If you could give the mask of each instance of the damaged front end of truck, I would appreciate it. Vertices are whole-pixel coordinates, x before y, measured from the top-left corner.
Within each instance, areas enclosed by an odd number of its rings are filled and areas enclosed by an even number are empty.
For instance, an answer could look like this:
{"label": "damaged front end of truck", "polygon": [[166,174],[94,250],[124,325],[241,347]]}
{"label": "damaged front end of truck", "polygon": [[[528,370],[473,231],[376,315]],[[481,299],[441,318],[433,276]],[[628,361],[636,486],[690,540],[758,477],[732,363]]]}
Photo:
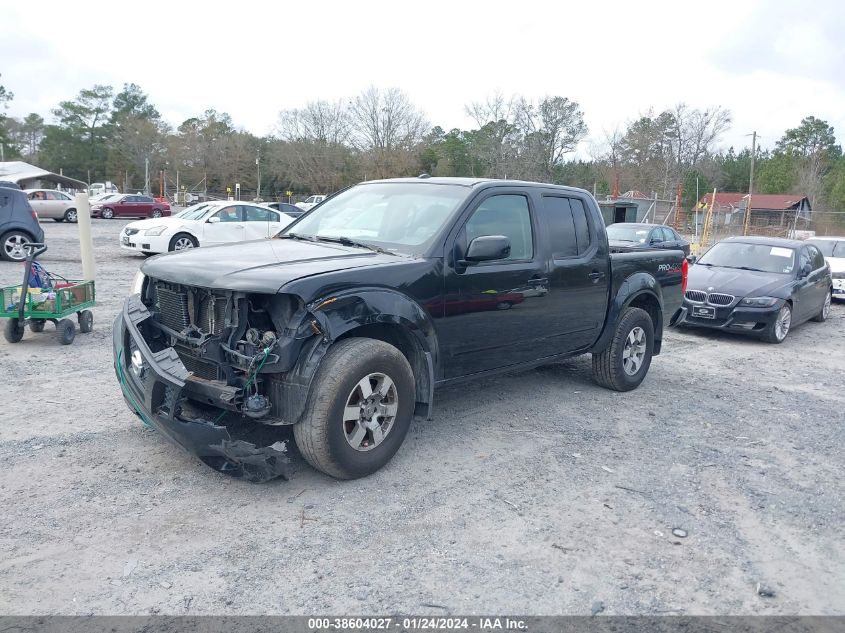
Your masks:
{"label": "damaged front end of truck", "polygon": [[222,473],[255,482],[289,476],[284,426],[295,423],[303,411],[313,373],[327,343],[318,323],[298,296],[283,294],[268,294],[206,289],[146,277],[140,293],[128,298],[114,324],[115,370],[128,405],[144,422]]}

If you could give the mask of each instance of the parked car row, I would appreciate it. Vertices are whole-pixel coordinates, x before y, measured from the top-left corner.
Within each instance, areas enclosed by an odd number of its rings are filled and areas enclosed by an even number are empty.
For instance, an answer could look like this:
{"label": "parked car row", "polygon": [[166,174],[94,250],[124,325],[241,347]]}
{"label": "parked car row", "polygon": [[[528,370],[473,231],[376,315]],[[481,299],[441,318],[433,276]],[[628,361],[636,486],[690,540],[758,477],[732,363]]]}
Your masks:
{"label": "parked car row", "polygon": [[228,201],[203,202],[192,206],[170,217],[157,217],[130,223],[123,228],[120,234],[120,246],[124,249],[142,253],[146,255],[182,250],[204,246],[252,240],[273,236],[287,226],[294,218],[266,205]]}

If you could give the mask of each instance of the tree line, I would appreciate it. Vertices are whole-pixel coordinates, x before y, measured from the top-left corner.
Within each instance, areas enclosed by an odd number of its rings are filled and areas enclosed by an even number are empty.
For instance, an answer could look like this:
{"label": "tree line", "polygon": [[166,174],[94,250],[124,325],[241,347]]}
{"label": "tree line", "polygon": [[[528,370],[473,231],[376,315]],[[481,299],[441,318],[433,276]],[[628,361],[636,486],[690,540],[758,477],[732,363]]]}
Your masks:
{"label": "tree line", "polygon": [[[664,199],[672,199],[682,184],[684,208],[692,208],[697,197],[716,187],[721,191],[747,192],[751,165],[750,148],[720,150],[720,140],[731,125],[731,112],[721,107],[700,109],[681,103],[662,112],[648,111],[585,145],[588,131],[580,105],[564,96],[548,96],[538,99],[497,94],[465,106],[465,113],[474,124],[468,129],[445,129],[430,123],[426,115],[400,88],[369,88],[348,99],[310,101],[300,108],[281,111],[273,133],[261,138],[235,125],[229,114],[209,109],[171,128],[140,87],[130,82],[117,91],[111,86],[95,85],[53,108],[48,121],[37,112],[18,119],[4,114],[14,94],[0,85],[0,141],[6,160],[18,158],[87,182],[110,180],[133,191],[145,187],[145,166],[149,165],[151,192],[158,193],[161,175],[166,173],[168,191],[173,192],[177,170],[185,189],[221,195],[238,181],[244,193],[256,194],[260,166],[262,199],[280,198],[287,190],[298,194],[329,193],[360,180],[412,175],[459,176],[526,179],[583,187],[601,196],[633,189]],[[785,132],[772,150],[758,150],[755,159],[755,192],[807,194],[817,209],[845,212],[845,157],[828,122],[809,115]]]}

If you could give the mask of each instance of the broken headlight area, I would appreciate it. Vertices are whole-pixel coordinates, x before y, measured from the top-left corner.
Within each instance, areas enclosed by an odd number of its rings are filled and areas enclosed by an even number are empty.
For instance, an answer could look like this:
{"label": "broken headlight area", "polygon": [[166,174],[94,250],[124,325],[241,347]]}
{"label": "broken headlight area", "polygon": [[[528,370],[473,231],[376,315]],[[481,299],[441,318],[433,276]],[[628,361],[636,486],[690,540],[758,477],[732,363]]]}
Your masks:
{"label": "broken headlight area", "polygon": [[[189,373],[182,395],[196,404],[243,416],[245,420],[268,425],[287,425],[296,421],[284,418],[286,407],[280,400],[284,397],[284,374],[292,369],[305,340],[314,335],[305,318],[306,312],[298,298],[288,295],[270,295],[206,289],[149,279],[141,295],[142,301],[152,316],[140,331],[153,353],[171,347]],[[298,328],[290,324],[304,324]]]}

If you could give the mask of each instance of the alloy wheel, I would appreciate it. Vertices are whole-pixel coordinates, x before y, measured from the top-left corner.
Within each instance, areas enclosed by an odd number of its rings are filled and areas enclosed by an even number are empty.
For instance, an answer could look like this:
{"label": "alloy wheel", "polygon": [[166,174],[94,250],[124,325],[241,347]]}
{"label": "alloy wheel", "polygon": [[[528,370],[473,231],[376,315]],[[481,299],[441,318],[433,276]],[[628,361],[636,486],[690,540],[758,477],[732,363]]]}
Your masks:
{"label": "alloy wheel", "polygon": [[26,257],[26,252],[23,246],[31,241],[25,236],[19,233],[15,233],[7,237],[4,243],[3,248],[9,259],[16,261],[23,261]]}
{"label": "alloy wheel", "polygon": [[174,250],[177,251],[191,248],[195,247],[191,239],[186,237],[179,237],[174,243]]}
{"label": "alloy wheel", "polygon": [[623,368],[626,373],[631,376],[635,376],[642,366],[646,353],[646,334],[642,327],[637,326],[630,331],[626,339],[622,354]]}
{"label": "alloy wheel", "polygon": [[392,379],[384,373],[371,373],[359,381],[349,394],[343,415],[343,422],[344,435],[349,445],[357,451],[369,451],[381,444],[393,428],[399,406],[397,389]]}
{"label": "alloy wheel", "polygon": [[778,314],[777,320],[775,324],[775,335],[778,341],[783,341],[788,334],[791,324],[791,310],[788,305],[784,305]]}

